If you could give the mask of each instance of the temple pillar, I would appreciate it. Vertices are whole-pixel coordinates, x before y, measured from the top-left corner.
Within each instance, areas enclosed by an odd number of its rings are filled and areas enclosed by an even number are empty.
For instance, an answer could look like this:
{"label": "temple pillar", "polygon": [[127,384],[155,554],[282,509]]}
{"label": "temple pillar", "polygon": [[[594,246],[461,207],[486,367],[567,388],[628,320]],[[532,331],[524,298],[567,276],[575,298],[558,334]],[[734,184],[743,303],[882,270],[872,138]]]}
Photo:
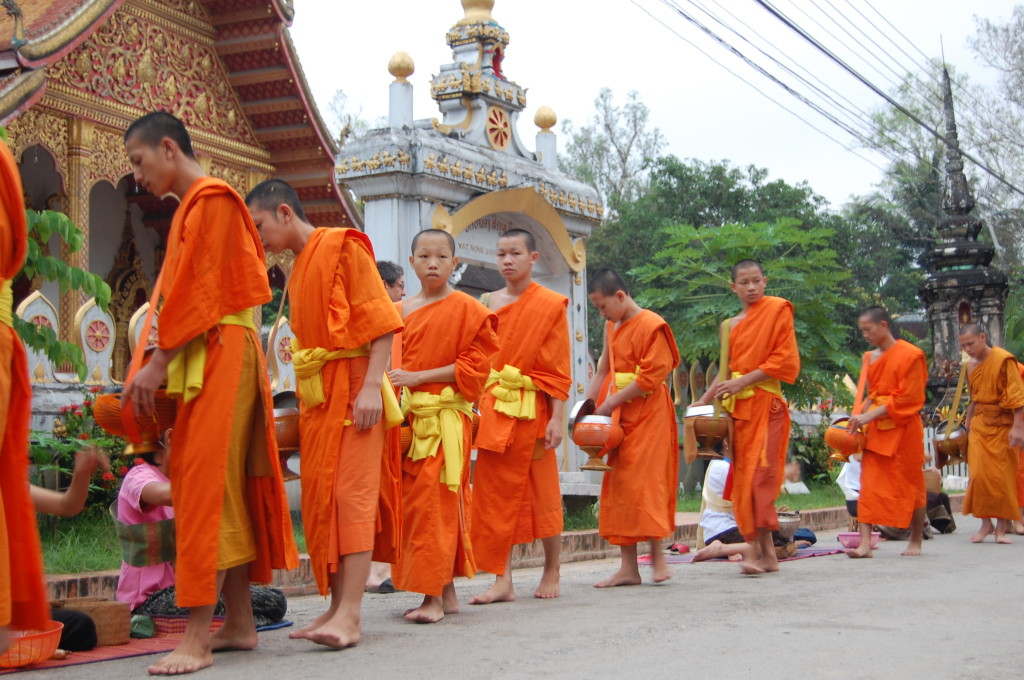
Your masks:
{"label": "temple pillar", "polygon": [[[88,162],[92,154],[95,126],[92,122],[78,118],[68,121],[68,165],[67,188],[68,199],[67,216],[83,233],[82,249],[72,254],[65,242],[61,246],[61,258],[70,265],[84,270],[89,271],[89,184]],[[80,291],[70,291],[61,294],[59,307],[61,340],[73,342],[74,332],[74,320],[77,309],[86,302],[86,295]]]}

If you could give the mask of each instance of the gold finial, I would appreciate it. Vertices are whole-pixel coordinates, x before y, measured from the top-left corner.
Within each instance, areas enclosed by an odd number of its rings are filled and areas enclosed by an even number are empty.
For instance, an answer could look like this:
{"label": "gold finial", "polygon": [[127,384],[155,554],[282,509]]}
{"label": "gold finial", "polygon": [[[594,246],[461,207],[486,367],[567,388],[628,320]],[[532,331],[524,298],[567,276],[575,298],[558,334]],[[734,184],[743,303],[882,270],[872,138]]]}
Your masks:
{"label": "gold finial", "polygon": [[465,12],[465,17],[456,23],[460,24],[482,23],[492,21],[491,11],[495,4],[494,0],[460,0]]}
{"label": "gold finial", "polygon": [[389,61],[388,66],[389,73],[395,77],[397,82],[408,82],[406,78],[414,73],[414,63],[410,55],[405,52],[401,51],[394,54]]}
{"label": "gold finial", "polygon": [[544,132],[550,132],[552,127],[557,123],[557,117],[553,109],[547,106],[542,106],[535,112],[534,123]]}

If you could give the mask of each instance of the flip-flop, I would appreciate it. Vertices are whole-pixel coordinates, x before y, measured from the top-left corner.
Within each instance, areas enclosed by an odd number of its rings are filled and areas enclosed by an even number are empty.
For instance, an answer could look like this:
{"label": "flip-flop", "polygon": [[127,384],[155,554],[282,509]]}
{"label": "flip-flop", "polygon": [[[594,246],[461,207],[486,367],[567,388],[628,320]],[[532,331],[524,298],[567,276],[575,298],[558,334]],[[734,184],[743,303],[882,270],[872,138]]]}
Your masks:
{"label": "flip-flop", "polygon": [[690,553],[690,549],[688,545],[679,543],[674,543],[669,546],[668,551],[669,553],[679,555]]}
{"label": "flip-flop", "polygon": [[391,578],[385,580],[377,587],[376,592],[379,594],[390,594],[396,592],[396,589],[393,584]]}

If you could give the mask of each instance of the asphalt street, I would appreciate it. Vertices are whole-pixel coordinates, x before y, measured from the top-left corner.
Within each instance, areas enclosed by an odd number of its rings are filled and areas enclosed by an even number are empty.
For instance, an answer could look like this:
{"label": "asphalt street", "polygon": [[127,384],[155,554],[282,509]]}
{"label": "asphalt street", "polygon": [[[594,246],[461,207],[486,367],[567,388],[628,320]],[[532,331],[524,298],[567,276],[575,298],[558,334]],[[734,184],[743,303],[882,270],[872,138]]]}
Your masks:
{"label": "asphalt street", "polygon": [[[718,678],[997,679],[1024,677],[1024,607],[1024,536],[1013,545],[971,544],[968,539],[978,520],[957,516],[959,533],[926,540],[921,558],[900,557],[901,543],[882,543],[873,560],[852,560],[841,554],[783,563],[781,573],[754,577],[741,576],[733,563],[675,564],[671,582],[653,586],[647,567],[643,586],[596,590],[591,584],[615,570],[617,559],[563,565],[562,597],[548,602],[531,598],[540,570],[515,571],[520,599],[513,603],[463,607],[461,612],[431,626],[407,623],[400,614],[420,601],[413,593],[365,596],[362,643],[338,652],[287,639],[288,629],[263,633],[257,651],[217,653],[214,667],[200,672],[198,677],[244,680],[255,678],[637,678]],[[142,677],[155,655],[30,673],[26,680],[65,679],[85,680]],[[324,601],[315,596],[290,599],[289,619],[303,625],[320,612]],[[462,603],[489,586],[491,576],[456,582]],[[837,546],[834,530],[819,535],[819,546]]]}

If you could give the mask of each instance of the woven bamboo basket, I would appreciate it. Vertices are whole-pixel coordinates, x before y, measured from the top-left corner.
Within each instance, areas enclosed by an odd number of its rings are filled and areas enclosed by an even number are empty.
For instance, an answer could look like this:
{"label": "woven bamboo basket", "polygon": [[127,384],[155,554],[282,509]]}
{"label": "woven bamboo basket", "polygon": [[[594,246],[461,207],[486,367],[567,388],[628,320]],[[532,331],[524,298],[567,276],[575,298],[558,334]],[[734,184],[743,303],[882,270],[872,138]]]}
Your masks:
{"label": "woven bamboo basket", "polygon": [[76,611],[86,614],[94,621],[97,635],[97,646],[104,646],[126,644],[130,638],[130,603],[108,600],[97,597],[82,597],[51,601],[51,607]]}

